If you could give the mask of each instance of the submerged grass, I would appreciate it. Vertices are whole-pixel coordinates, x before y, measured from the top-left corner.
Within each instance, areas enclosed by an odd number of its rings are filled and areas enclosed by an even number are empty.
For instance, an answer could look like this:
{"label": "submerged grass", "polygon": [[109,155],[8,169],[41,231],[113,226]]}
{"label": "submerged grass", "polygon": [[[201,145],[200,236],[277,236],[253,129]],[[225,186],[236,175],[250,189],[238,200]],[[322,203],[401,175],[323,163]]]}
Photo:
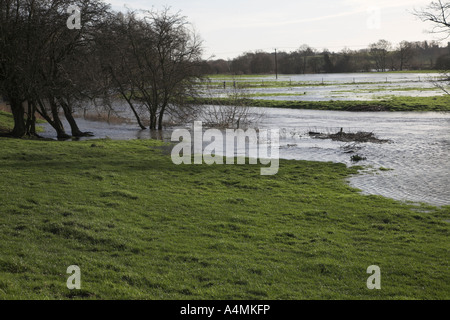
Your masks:
{"label": "submerged grass", "polygon": [[385,87],[373,87],[375,88],[358,89],[346,90],[342,90],[330,91],[333,93],[364,93],[385,92],[390,92],[388,91],[394,92],[415,91],[421,92],[426,91],[431,91],[440,93],[442,91],[438,88],[434,87],[430,88],[412,87],[397,88]]}
{"label": "submerged grass", "polygon": [[[224,79],[257,78],[271,78],[275,77],[275,74],[263,74],[259,75],[255,74],[249,75],[243,74],[243,75],[221,74],[212,74],[214,75],[209,75],[206,77],[213,79]],[[357,73],[360,74],[394,74],[409,73],[407,74],[414,73],[442,73],[442,71],[436,70],[403,70],[401,71],[393,71],[377,72],[373,72]],[[281,76],[291,76],[287,74],[281,74],[283,75],[278,75]]]}
{"label": "submerged grass", "polygon": [[[160,142],[146,140],[128,141],[101,140],[80,142],[36,141],[0,138],[0,298],[7,299],[449,299],[448,241],[450,208],[410,205],[377,196],[363,196],[345,183],[345,179],[358,170],[341,164],[281,160],[279,173],[274,176],[260,176],[260,166],[174,165]],[[381,266],[383,289],[370,291],[366,288],[367,268],[371,265]],[[77,264],[81,269],[82,290],[69,291],[66,286],[66,268]]]}
{"label": "submerged grass", "polygon": [[[300,81],[292,80],[289,75],[281,75],[281,79],[275,79],[275,75],[214,75],[206,77],[209,80],[204,80],[198,83],[199,86],[205,86],[215,88],[223,88],[225,84],[226,88],[236,87],[241,89],[248,88],[278,88],[313,87],[357,86],[364,85],[374,86],[375,85],[384,85],[388,83],[396,83],[389,80],[389,78],[383,79],[376,81],[364,81],[361,79],[351,78],[346,82],[331,80],[324,76],[321,80],[319,76],[316,81]],[[417,72],[409,71],[403,72],[381,72],[367,73],[368,76],[372,74],[399,74],[404,73],[408,74],[412,73],[425,74],[433,74],[434,79],[438,78],[443,79],[446,77],[438,71],[428,71],[424,70]],[[428,79],[420,76],[416,80],[411,79],[407,82],[413,83],[417,83],[418,86]],[[356,92],[359,88],[355,88]]]}
{"label": "submerged grass", "polygon": [[356,85],[370,85],[385,84],[387,81],[371,82],[334,82],[326,81],[322,82],[304,81],[279,80],[263,79],[257,81],[252,79],[240,78],[242,79],[236,79],[236,81],[232,81],[225,79],[219,82],[200,82],[196,85],[202,86],[206,86],[212,88],[223,88],[225,83],[225,88],[230,88],[235,87],[239,89],[258,88],[287,88],[310,87],[328,87]]}

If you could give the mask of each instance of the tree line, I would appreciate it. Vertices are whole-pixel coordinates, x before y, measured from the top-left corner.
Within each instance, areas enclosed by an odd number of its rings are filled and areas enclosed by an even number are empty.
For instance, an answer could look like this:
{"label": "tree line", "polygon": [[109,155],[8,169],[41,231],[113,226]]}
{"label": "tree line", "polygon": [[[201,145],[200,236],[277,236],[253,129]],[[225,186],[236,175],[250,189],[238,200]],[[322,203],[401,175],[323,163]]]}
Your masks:
{"label": "tree line", "polygon": [[[75,108],[88,103],[98,103],[112,107],[112,100],[121,99],[132,111],[140,127],[146,129],[141,117],[143,109],[149,119],[148,126],[152,129],[161,129],[164,115],[187,108],[187,98],[195,93],[195,80],[201,77],[202,53],[201,41],[191,27],[185,17],[166,9],[159,11],[141,11],[115,12],[102,0],[76,0],[69,3],[79,8],[79,28],[69,28],[72,18],[67,0],[0,0],[0,93],[10,106],[14,119],[14,128],[10,134],[15,137],[36,136],[36,115],[44,119],[56,130],[58,138],[77,137],[91,134],[79,130],[74,114]],[[71,134],[66,133],[61,116],[66,118],[70,126]]]}
{"label": "tree line", "polygon": [[340,73],[384,71],[427,70],[438,69],[436,70],[450,69],[450,43],[445,47],[440,46],[439,42],[435,41],[410,42],[404,41],[395,46],[388,41],[383,39],[371,44],[366,48],[358,50],[351,50],[347,48],[339,52],[331,52],[327,50],[319,51],[307,45],[300,46],[297,50],[290,52],[267,52],[261,51],[247,52],[231,60],[220,59],[209,61],[203,65],[206,72],[212,74],[271,74],[276,72],[284,74],[329,73]]}

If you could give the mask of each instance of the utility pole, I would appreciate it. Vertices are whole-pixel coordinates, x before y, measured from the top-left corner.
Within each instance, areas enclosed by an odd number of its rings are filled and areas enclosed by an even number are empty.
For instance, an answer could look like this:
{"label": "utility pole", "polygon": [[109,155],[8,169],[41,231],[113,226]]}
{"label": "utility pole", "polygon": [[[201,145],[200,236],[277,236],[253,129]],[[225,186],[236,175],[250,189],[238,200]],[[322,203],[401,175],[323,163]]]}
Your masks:
{"label": "utility pole", "polygon": [[278,69],[277,54],[277,50],[275,47],[275,68],[276,76],[276,80],[278,80]]}

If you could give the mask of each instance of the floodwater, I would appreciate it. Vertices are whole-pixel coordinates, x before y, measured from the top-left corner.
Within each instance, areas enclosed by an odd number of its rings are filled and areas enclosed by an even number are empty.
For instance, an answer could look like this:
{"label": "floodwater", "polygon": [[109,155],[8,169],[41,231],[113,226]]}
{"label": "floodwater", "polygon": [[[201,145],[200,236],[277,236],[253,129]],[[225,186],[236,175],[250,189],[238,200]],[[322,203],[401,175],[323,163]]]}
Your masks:
{"label": "floodwater", "polygon": [[[352,166],[351,156],[357,154],[367,160],[356,163],[367,168],[364,173],[350,178],[349,183],[364,193],[384,196],[403,201],[421,202],[439,206],[450,204],[450,114],[434,112],[355,112],[252,108],[249,112],[265,114],[254,126],[263,129],[279,129],[281,133],[280,142],[280,157],[286,159],[339,162]],[[406,73],[362,73],[358,74],[292,75],[279,77],[278,81],[302,82],[302,86],[292,86],[275,88],[261,87],[246,88],[247,93],[265,94],[257,99],[303,100],[314,101],[376,99],[386,95],[403,95],[412,96],[441,95],[442,93],[431,81],[439,78],[440,74]],[[134,139],[158,139],[170,141],[172,131],[177,128],[168,128],[161,132],[152,132],[148,130],[139,130],[136,124],[112,124],[89,121],[79,118],[78,123],[81,130],[94,132],[96,138],[108,138],[121,140]],[[310,138],[308,132],[337,133],[341,128],[346,132],[373,132],[379,139],[390,140],[389,144],[361,143],[352,146],[354,153],[348,153],[348,143]],[[233,90],[233,82],[261,82],[274,81],[274,76],[248,77],[242,76],[231,80],[216,78],[212,79],[208,94],[220,96]],[[131,112],[123,105],[119,105],[117,109],[122,116],[131,118]],[[44,137],[55,138],[54,132],[48,124]],[[227,81],[227,89],[223,89],[223,81]],[[184,128],[193,126],[187,123]]]}
{"label": "floodwater", "polygon": [[[443,91],[436,87],[436,81],[442,78],[441,74],[435,73],[353,73],[349,74],[317,74],[295,75],[281,75],[276,81],[274,76],[249,77],[241,76],[234,79],[226,78],[216,78],[211,81],[211,85],[204,88],[204,96],[223,97],[233,93],[235,82],[238,89],[241,83],[251,81],[253,88],[245,88],[238,90],[243,94],[248,94],[255,99],[302,101],[357,100],[373,100],[380,99],[390,96],[406,96],[419,97],[443,95]],[[277,87],[272,86],[277,82],[283,82],[285,86]],[[264,87],[270,82],[271,87]],[[226,82],[225,89],[222,82]],[[286,86],[287,82],[291,84]]]}
{"label": "floodwater", "polygon": [[[350,178],[349,183],[366,194],[375,194],[403,201],[421,202],[439,206],[450,204],[450,114],[431,112],[420,113],[404,112],[355,112],[273,109],[263,109],[264,115],[256,126],[261,129],[280,129],[280,157],[286,159],[339,162],[352,166],[351,156],[357,154],[368,159],[357,163],[368,168],[364,173]],[[169,142],[173,128],[169,128],[161,133],[140,130],[134,124],[108,124],[104,122],[87,121],[80,118],[78,124],[82,130],[94,132],[96,138],[108,138],[121,140],[136,139],[161,139]],[[342,127],[345,132],[355,132],[359,131],[372,132],[380,139],[390,140],[390,142],[381,144],[371,143],[361,143],[354,146],[355,154],[347,153],[347,143],[328,140],[315,139],[309,136],[309,131],[328,133],[338,132]],[[53,131],[47,126],[46,137],[55,138]],[[251,112],[261,112],[261,109],[251,109]]]}
{"label": "floodwater", "polygon": [[[350,184],[368,194],[380,195],[398,200],[429,203],[438,206],[450,204],[450,114],[431,112],[422,113],[402,112],[395,113],[381,112],[380,113],[296,110],[268,110],[261,123],[260,127],[280,127],[284,133],[281,142],[280,154],[282,158],[304,160],[342,162],[352,166],[351,156],[356,154],[368,159],[357,164],[370,167],[365,174],[355,176],[350,179]],[[309,138],[308,131],[331,133],[337,133],[341,127],[346,132],[373,132],[378,138],[391,141],[387,143],[360,143],[355,146],[356,150],[353,154],[346,153],[348,143]],[[381,172],[380,168],[391,170]]]}

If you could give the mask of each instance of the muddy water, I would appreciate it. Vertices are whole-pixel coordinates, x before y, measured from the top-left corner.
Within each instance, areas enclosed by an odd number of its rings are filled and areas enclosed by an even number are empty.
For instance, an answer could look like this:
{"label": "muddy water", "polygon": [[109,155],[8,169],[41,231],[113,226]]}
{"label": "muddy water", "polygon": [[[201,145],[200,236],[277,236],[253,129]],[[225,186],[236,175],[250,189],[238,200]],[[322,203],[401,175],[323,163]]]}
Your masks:
{"label": "muddy water", "polygon": [[[351,157],[354,153],[346,153],[346,143],[327,140],[313,139],[308,135],[308,131],[334,133],[343,128],[345,132],[365,131],[374,133],[378,138],[392,141],[384,144],[362,143],[355,146],[356,153],[368,159],[357,164],[369,167],[366,173],[351,178],[349,182],[352,186],[361,189],[363,193],[380,195],[404,201],[424,202],[434,205],[450,205],[450,114],[429,112],[425,113],[400,112],[396,113],[357,113],[333,111],[292,110],[284,109],[264,109],[264,116],[257,125],[260,128],[281,129],[280,156],[286,159],[340,162],[352,165]],[[95,122],[79,119],[79,125],[82,130],[95,132],[95,138],[108,138],[121,140],[134,139],[162,139],[169,142],[173,128],[169,128],[162,133],[138,130],[135,125],[125,124],[109,125],[103,122]],[[53,132],[49,127],[45,137],[55,138]],[[379,168],[390,169],[382,172]]]}

